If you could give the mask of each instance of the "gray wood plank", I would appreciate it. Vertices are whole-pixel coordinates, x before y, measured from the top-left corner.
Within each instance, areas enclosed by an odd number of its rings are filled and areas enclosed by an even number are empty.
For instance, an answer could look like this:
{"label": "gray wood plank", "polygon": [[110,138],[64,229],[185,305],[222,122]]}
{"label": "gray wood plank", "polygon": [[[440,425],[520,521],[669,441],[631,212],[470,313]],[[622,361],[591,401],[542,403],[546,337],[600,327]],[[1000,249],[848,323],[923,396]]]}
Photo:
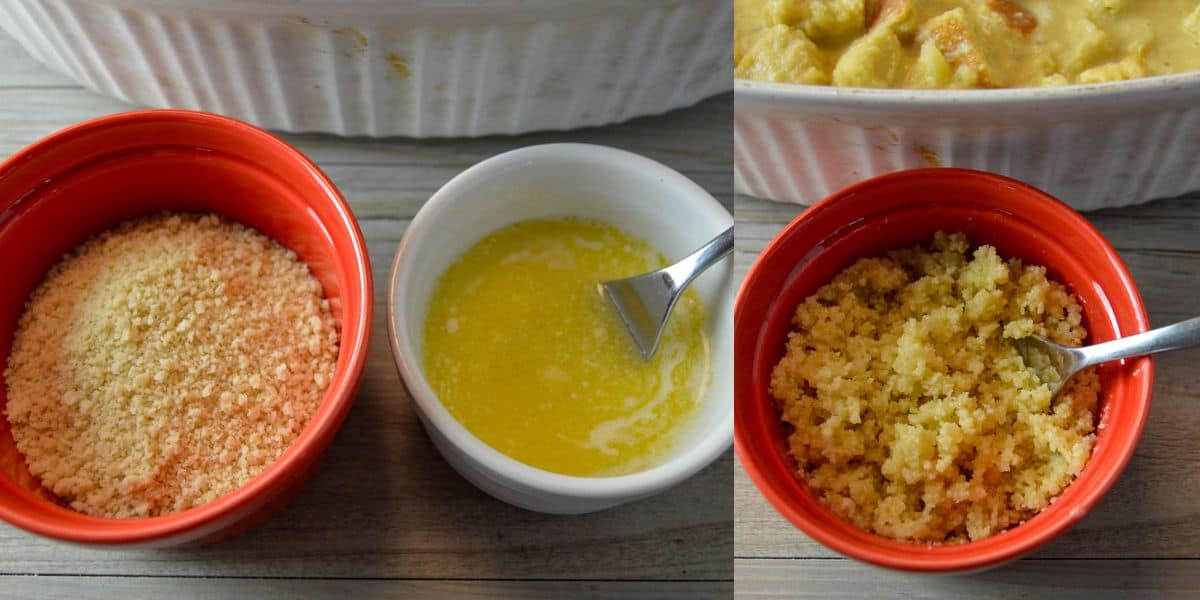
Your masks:
{"label": "gray wood plank", "polygon": [[1144,598],[1165,599],[1191,599],[1200,596],[1200,573],[1196,561],[1119,559],[1101,560],[1025,560],[998,569],[962,576],[935,576],[892,572],[862,565],[846,559],[818,560],[756,560],[737,561],[735,590],[736,598],[810,598],[826,600],[873,598],[877,599],[900,598],[911,600],[954,598],[978,600],[1025,599],[1087,600]]}
{"label": "gray wood plank", "polygon": [[[386,276],[395,249],[410,219],[433,192],[458,172],[481,159],[515,147],[548,142],[587,142],[619,146],[657,159],[687,174],[732,207],[732,95],[725,95],[685,110],[602,129],[462,140],[348,139],[316,134],[284,136],[326,170],[351,204],[367,239],[376,285],[376,320],[364,383],[354,408],[312,483],[286,510],[255,531],[231,541],[201,549],[157,551],[104,550],[60,544],[0,524],[0,574],[56,574],[56,578],[0,578],[0,592],[22,597],[57,593],[58,597],[167,596],[169,590],[220,597],[238,590],[331,596],[343,589],[334,583],[208,580],[193,577],[248,577],[401,578],[433,581],[402,582],[399,591],[510,596],[557,596],[578,592],[604,598],[612,593],[701,595],[728,590],[732,574],[732,452],[695,477],[660,496],[592,515],[567,517],[541,515],[509,507],[477,491],[448,467],[425,437],[392,362],[384,325]],[[0,31],[0,159],[39,138],[77,121],[134,108],[67,84],[18,51],[12,39]],[[440,582],[444,579],[583,579],[583,583],[482,582]],[[392,582],[364,582],[353,595],[390,595]],[[653,581],[609,584],[612,579]],[[685,580],[676,586],[658,580]],[[64,576],[97,575],[103,579]]]}
{"label": "gray wood plank", "polygon": [[16,576],[2,576],[0,580],[0,599],[83,600],[118,597],[128,600],[170,598],[220,599],[278,597],[305,600],[354,598],[364,600],[404,597],[428,598],[549,600],[563,597],[602,600],[617,597],[635,599],[714,599],[731,597],[733,584],[729,582],[553,581],[423,580],[243,579],[208,578]]}

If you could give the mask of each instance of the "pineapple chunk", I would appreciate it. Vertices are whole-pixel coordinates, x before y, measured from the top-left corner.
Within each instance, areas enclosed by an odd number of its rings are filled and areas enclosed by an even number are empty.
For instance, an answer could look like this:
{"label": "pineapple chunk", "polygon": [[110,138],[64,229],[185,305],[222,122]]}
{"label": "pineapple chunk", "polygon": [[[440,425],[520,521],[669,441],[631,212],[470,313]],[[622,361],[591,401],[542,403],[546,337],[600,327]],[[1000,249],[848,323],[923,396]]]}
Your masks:
{"label": "pineapple chunk", "polygon": [[1146,76],[1145,62],[1140,54],[1133,54],[1120,61],[1115,61],[1088,69],[1079,74],[1078,82],[1085,84],[1127,80]]}
{"label": "pineapple chunk", "polygon": [[863,33],[865,29],[864,0],[767,0],[763,10],[766,22],[772,24],[784,24],[799,28],[812,40],[817,43],[835,42],[850,39]]}
{"label": "pineapple chunk", "polygon": [[837,62],[833,70],[832,78],[835,85],[854,87],[891,87],[903,81],[903,71],[904,53],[902,45],[897,35],[892,29],[884,27],[875,29],[857,40],[847,49]]}
{"label": "pineapple chunk", "polygon": [[763,31],[745,52],[736,66],[735,73],[737,78],[789,83],[828,84],[830,80],[825,60],[818,47],[800,30],[781,24],[777,24]]}
{"label": "pineapple chunk", "polygon": [[1187,32],[1200,44],[1200,3],[1198,3],[1195,9],[1188,14],[1183,21],[1183,29]]}
{"label": "pineapple chunk", "polygon": [[954,77],[954,69],[931,41],[926,41],[921,45],[918,59],[909,77],[909,87],[933,89],[950,87],[952,81]]}

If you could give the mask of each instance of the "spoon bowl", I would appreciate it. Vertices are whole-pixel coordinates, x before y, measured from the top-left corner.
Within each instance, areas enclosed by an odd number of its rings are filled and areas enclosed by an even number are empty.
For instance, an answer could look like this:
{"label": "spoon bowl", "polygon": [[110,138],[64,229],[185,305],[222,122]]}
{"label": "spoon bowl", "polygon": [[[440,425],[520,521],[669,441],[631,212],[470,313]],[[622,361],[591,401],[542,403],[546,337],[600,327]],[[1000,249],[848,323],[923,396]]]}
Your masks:
{"label": "spoon bowl", "polygon": [[1062,390],[1070,377],[1085,367],[1080,366],[1084,359],[1084,355],[1080,348],[1064,346],[1038,336],[1029,336],[1012,342],[1027,367],[1033,370],[1036,376],[1051,389],[1052,397],[1056,397]]}
{"label": "spoon bowl", "polygon": [[1106,362],[1200,345],[1200,317],[1196,317],[1175,324],[1119,339],[1084,347],[1070,347],[1055,343],[1039,336],[1031,336],[1015,340],[1013,344],[1027,366],[1032,369],[1042,382],[1050,386],[1053,396],[1057,396],[1071,376],[1085,368]]}
{"label": "spoon bowl", "polygon": [[600,294],[613,305],[644,359],[650,359],[655,353],[671,312],[683,292],[692,281],[711,266],[732,252],[734,239],[733,230],[731,226],[685,258],[664,268],[634,277],[601,283],[599,287]]}

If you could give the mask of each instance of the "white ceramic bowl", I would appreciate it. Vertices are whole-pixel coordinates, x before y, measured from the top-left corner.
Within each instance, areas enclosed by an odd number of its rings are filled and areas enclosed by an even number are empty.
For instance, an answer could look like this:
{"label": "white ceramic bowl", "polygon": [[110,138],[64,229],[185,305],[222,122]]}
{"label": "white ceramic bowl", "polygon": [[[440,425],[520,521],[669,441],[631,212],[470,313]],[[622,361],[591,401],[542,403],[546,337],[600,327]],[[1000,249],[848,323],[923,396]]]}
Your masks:
{"label": "white ceramic bowl", "polygon": [[1046,88],[982,90],[910,90],[842,88],[736,80],[735,187],[737,192],[774,200],[810,204],[856,182],[888,172],[917,167],[938,166],[964,167],[1004,174],[1044,190],[1081,211],[1134,204],[1200,189],[1200,71],[1113,83]]}
{"label": "white ceramic bowl", "polygon": [[731,215],[702,188],[664,165],[629,152],[601,146],[574,144],[531,146],[501,154],[469,168],[441,188],[417,214],[401,241],[392,269],[388,297],[389,336],[394,358],[428,434],[447,461],[463,476],[488,494],[514,505],[535,511],[566,514],[595,511],[658,493],[698,472],[728,449],[732,441],[733,402],[732,397],[732,262],[726,259],[693,282],[707,309],[713,379],[697,418],[672,453],[654,467],[632,474],[614,477],[576,477],[552,473],[523,464],[486,445],[451,416],[428,385],[422,370],[422,336],[429,300],[439,276],[463,252],[492,231],[512,223],[535,218],[577,216],[606,222],[649,242],[673,260],[684,256],[733,224]]}
{"label": "white ceramic bowl", "polygon": [[229,115],[272,130],[330,132],[345,135],[470,136],[599,125],[686,106],[732,88],[732,3],[725,0],[7,0],[0,3],[0,25],[39,61],[100,93],[145,106],[195,109]]}

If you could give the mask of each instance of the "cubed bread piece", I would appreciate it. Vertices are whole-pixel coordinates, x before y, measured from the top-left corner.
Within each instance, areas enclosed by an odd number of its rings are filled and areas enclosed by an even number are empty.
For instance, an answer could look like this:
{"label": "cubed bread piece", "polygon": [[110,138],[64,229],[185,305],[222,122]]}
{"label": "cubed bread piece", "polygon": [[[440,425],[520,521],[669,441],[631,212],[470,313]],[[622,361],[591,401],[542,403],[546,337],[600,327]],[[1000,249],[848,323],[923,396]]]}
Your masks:
{"label": "cubed bread piece", "polygon": [[1010,0],[988,0],[987,9],[999,16],[1004,23],[1011,29],[1025,35],[1031,34],[1038,24],[1034,15],[1017,3]]}
{"label": "cubed bread piece", "polygon": [[978,42],[978,38],[963,8],[956,8],[930,19],[919,27],[916,38],[919,43],[931,42],[945,58],[948,63],[959,69],[968,71],[975,80],[975,84],[981,87],[993,87],[997,85],[991,65]]}
{"label": "cubed bread piece", "polygon": [[916,16],[915,5],[917,0],[869,0],[866,8],[867,26],[869,30],[879,27],[888,27],[893,29],[902,40],[910,39],[916,29]]}
{"label": "cubed bread piece", "polygon": [[735,74],[738,78],[787,83],[828,84],[830,80],[824,57],[819,49],[802,31],[779,23],[762,32],[745,52],[736,66]]}

